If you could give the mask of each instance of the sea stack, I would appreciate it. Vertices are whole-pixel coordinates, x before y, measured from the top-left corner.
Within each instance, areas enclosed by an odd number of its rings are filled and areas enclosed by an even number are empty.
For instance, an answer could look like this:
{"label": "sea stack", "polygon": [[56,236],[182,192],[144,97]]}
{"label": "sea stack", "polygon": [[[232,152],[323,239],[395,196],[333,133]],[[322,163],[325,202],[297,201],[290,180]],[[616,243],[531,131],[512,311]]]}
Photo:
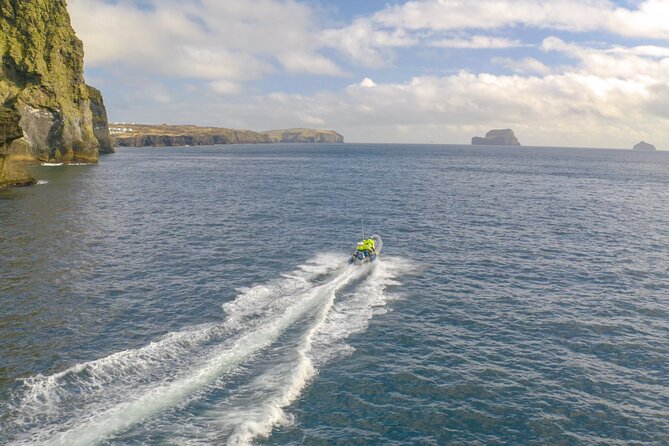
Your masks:
{"label": "sea stack", "polygon": [[633,147],[634,152],[635,151],[656,151],[656,147],[654,145],[641,141]]}
{"label": "sea stack", "polygon": [[9,164],[16,161],[29,162],[43,161],[96,163],[100,153],[113,153],[113,147],[107,124],[107,115],[100,92],[85,84],[83,72],[84,56],[83,45],[73,31],[65,0],[0,0],[0,53],[2,60],[0,67],[0,153],[3,159],[5,171],[15,171],[19,168],[9,168]]}
{"label": "sea stack", "polygon": [[498,130],[491,130],[487,133],[485,137],[472,137],[472,145],[500,145],[519,146],[521,145],[515,135],[512,129],[500,129]]}

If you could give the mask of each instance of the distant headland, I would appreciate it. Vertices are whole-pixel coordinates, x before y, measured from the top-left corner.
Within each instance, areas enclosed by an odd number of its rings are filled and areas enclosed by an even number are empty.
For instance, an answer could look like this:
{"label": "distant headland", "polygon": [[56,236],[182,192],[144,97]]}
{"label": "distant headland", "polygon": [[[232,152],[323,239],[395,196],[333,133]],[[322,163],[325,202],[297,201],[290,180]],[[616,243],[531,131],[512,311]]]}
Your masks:
{"label": "distant headland", "polygon": [[472,137],[472,145],[509,145],[519,146],[521,145],[514,133],[512,129],[501,129],[497,130],[491,130],[483,137]]}
{"label": "distant headland", "polygon": [[267,131],[263,132],[213,127],[202,127],[191,125],[155,125],[117,123],[110,125],[110,131],[115,141],[115,145],[121,147],[150,147],[173,146],[189,146],[235,144],[303,143],[344,143],[344,137],[340,134],[331,130],[308,129],[302,128]]}
{"label": "distant headland", "polygon": [[657,150],[655,146],[651,144],[642,141],[632,147],[634,151],[655,151]]}

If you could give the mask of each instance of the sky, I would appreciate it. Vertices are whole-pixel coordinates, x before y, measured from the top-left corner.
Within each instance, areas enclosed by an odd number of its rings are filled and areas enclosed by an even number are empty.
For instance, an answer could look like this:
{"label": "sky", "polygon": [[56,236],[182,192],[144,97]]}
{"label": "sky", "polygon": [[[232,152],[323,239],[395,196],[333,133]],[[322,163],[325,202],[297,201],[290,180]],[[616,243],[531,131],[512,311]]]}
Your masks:
{"label": "sky", "polygon": [[464,144],[494,128],[512,128],[523,145],[627,148],[643,140],[669,150],[669,0],[411,0],[320,1],[308,0],[68,0],[74,28],[84,43],[87,82],[102,90],[111,122],[189,124],[258,130],[298,127],[325,128],[341,132],[349,142]]}

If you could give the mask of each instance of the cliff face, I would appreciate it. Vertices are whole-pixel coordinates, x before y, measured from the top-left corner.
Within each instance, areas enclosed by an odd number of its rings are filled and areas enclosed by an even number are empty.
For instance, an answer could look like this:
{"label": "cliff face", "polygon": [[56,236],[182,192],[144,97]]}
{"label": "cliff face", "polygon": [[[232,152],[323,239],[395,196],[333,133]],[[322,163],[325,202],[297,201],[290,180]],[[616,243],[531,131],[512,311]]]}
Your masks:
{"label": "cliff face", "polygon": [[8,154],[0,154],[0,189],[11,187],[28,186],[36,183],[34,178],[33,178],[23,169],[11,162]]}
{"label": "cliff face", "polygon": [[0,189],[13,186],[21,186],[33,184],[35,180],[25,171],[12,163],[7,154],[3,153],[12,142],[23,137],[23,131],[19,125],[20,115],[14,110],[0,106]]}
{"label": "cliff face", "polygon": [[120,147],[160,147],[183,146],[214,145],[244,143],[268,143],[270,140],[259,138],[245,138],[238,136],[230,136],[221,134],[217,135],[164,135],[137,135],[118,137],[116,139],[116,145]]}
{"label": "cliff face", "polygon": [[88,89],[91,106],[93,130],[95,136],[99,144],[99,153],[104,154],[114,153],[113,145],[113,140],[109,132],[107,114],[102,95],[100,91],[92,87],[88,86]]}
{"label": "cliff face", "polygon": [[344,143],[344,137],[339,133],[329,130],[318,130],[298,128],[299,129],[274,130],[262,133],[269,135],[272,141],[272,142],[283,143]]}
{"label": "cliff face", "polygon": [[130,125],[118,124],[112,128],[117,146],[134,147],[142,147],[151,146],[155,147],[208,145],[254,143],[267,143],[271,142],[268,136],[252,131],[210,127],[201,127],[189,125],[178,126],[174,125],[148,125],[134,124]]}
{"label": "cliff face", "polygon": [[514,133],[512,129],[504,129],[500,130],[490,130],[484,138],[480,137],[476,137],[472,138],[472,145],[513,145],[520,146],[520,144]]}
{"label": "cliff face", "polygon": [[284,142],[299,143],[343,143],[343,136],[333,131],[325,130],[296,129],[261,132],[210,127],[200,127],[189,125],[182,126],[166,125],[115,124],[111,129],[114,135],[116,146],[141,147],[151,146],[155,147],[233,144],[260,144]]}
{"label": "cliff face", "polygon": [[0,53],[2,60],[0,67],[0,104],[12,112],[12,126],[20,128],[22,135],[5,146],[3,153],[11,155],[12,159],[25,161],[96,162],[99,154],[113,151],[107,127],[107,119],[101,94],[85,84],[83,74],[83,45],[74,33],[64,0],[0,0]]}
{"label": "cliff face", "polygon": [[13,141],[22,137],[23,133],[19,124],[20,116],[16,111],[2,106],[0,106],[0,149]]}

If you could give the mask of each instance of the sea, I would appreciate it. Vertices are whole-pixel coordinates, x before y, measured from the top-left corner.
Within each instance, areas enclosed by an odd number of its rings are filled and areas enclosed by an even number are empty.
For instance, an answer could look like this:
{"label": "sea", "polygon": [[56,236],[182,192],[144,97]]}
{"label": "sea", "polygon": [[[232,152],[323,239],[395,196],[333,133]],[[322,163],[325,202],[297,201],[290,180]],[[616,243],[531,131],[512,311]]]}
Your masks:
{"label": "sea", "polygon": [[[305,144],[121,149],[94,165],[31,167],[40,185],[0,192],[0,445],[669,445],[669,154],[597,149],[374,144],[316,145]],[[348,265],[355,242],[374,233],[382,237],[384,247],[377,263]]]}

